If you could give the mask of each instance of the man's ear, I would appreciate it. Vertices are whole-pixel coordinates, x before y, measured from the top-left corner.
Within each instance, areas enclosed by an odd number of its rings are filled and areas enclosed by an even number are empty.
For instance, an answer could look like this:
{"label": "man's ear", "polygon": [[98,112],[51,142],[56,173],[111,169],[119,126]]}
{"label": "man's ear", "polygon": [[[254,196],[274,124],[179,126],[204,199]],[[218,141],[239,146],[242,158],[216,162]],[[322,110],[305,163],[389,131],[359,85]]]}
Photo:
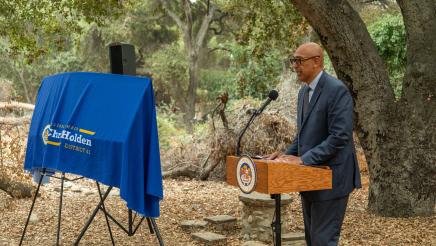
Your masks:
{"label": "man's ear", "polygon": [[315,59],[315,63],[319,66],[317,67],[322,67],[322,60],[321,59],[323,58],[319,57],[316,57]]}

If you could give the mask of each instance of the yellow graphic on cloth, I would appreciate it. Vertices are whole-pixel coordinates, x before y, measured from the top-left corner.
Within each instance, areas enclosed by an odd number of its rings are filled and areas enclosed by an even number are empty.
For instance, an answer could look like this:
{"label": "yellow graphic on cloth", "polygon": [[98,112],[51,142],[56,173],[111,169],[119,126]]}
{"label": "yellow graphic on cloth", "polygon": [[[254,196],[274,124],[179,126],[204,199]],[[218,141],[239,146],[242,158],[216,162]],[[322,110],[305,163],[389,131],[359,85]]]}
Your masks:
{"label": "yellow graphic on cloth", "polygon": [[60,146],[61,143],[59,142],[55,142],[47,140],[46,143],[52,145],[56,146]]}
{"label": "yellow graphic on cloth", "polygon": [[79,132],[84,133],[90,135],[94,135],[95,133],[95,132],[83,129],[79,129]]}

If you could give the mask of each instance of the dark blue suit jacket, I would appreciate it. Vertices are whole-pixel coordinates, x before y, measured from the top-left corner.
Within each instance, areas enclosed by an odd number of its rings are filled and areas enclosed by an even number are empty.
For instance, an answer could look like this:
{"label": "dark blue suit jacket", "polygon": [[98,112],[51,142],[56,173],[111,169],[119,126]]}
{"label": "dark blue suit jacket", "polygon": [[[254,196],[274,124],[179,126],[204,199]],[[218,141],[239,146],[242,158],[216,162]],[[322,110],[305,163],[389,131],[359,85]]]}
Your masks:
{"label": "dark blue suit jacket", "polygon": [[303,197],[311,201],[321,201],[334,199],[348,195],[355,188],[361,188],[361,183],[359,169],[357,161],[353,139],[353,100],[346,86],[339,80],[324,72],[323,73],[313,93],[310,102],[308,112],[302,120],[303,94],[308,89],[307,85],[300,89],[298,97],[297,120],[297,134],[293,142],[287,149],[286,154],[300,156],[305,165],[327,165],[332,169],[333,175],[333,188],[329,190],[302,192]]}

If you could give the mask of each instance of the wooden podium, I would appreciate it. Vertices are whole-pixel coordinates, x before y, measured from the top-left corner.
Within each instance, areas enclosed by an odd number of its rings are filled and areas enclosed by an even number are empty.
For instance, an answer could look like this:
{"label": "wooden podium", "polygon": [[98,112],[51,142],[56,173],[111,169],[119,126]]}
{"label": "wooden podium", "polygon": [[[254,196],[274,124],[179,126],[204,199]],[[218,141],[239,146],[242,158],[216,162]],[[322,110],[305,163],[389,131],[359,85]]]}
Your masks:
{"label": "wooden podium", "polygon": [[[301,165],[295,163],[274,161],[274,160],[253,159],[256,166],[257,179],[255,191],[267,194],[277,194],[294,192],[318,190],[332,189],[332,171],[327,167],[323,166],[317,167],[313,167]],[[227,183],[234,186],[238,186],[236,178],[236,167],[240,157],[234,156],[228,156],[226,160],[227,165],[226,170]]]}
{"label": "wooden podium", "polygon": [[[279,246],[281,245],[281,214],[280,210],[281,194],[284,193],[319,190],[332,189],[332,171],[326,166],[311,167],[289,162],[284,162],[272,160],[252,159],[254,163],[256,180],[254,186],[254,191],[271,195],[271,198],[275,200],[275,218],[271,225],[274,232],[273,237],[274,245]],[[226,160],[226,175],[228,184],[239,187],[237,173],[238,163],[241,157],[233,156],[228,156]]]}

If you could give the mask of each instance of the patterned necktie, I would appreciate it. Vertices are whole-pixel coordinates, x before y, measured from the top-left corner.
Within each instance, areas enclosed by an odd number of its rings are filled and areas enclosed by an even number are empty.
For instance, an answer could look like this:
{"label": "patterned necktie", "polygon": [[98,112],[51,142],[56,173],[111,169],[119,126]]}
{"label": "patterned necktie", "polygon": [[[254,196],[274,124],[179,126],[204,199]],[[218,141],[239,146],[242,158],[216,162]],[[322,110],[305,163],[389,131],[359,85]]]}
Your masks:
{"label": "patterned necktie", "polygon": [[305,93],[304,92],[303,103],[303,111],[302,113],[303,117],[302,116],[303,120],[308,112],[309,106],[309,93],[311,89],[310,87],[307,87]]}

